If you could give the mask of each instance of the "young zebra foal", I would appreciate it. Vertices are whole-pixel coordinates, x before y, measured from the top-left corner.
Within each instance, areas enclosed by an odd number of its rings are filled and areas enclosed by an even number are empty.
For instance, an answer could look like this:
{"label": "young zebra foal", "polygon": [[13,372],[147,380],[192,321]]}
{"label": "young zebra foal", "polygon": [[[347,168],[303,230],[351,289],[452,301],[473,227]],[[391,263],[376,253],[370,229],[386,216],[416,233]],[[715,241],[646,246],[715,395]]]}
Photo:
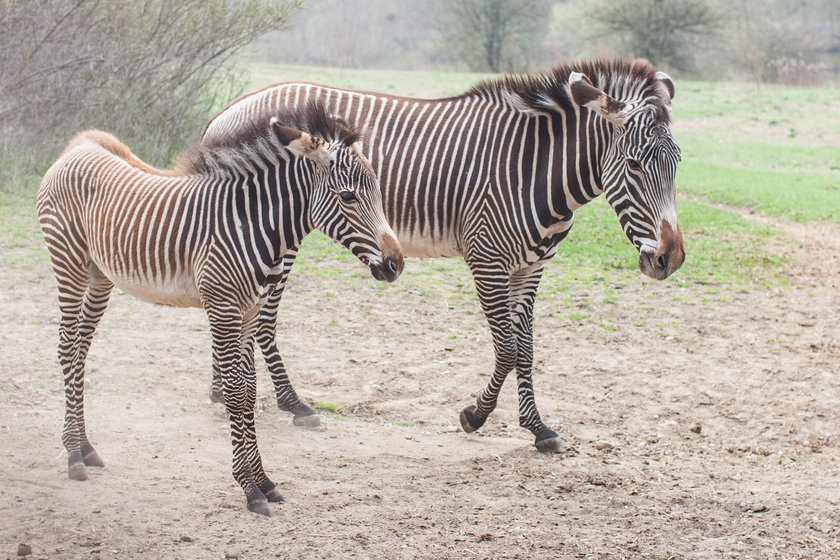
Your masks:
{"label": "young zebra foal", "polygon": [[198,143],[169,171],[156,170],[142,162],[112,135],[96,130],[77,135],[44,176],[37,198],[38,213],[58,284],[60,315],[59,359],[64,375],[66,413],[62,440],[68,452],[69,478],[87,480],[86,466],[104,466],[86,435],[83,402],[85,361],[98,321],[104,313],[113,286],[146,301],[181,307],[204,307],[210,322],[214,361],[222,375],[224,400],[230,419],[233,454],[233,475],[246,494],[248,510],[270,516],[268,501],[281,502],[283,497],[263,470],[254,427],[255,379],[253,364],[254,336],[260,308],[281,278],[284,254],[298,246],[305,235],[316,227],[352,251],[378,280],[394,281],[404,268],[401,247],[384,217],[378,180],[358,146],[359,133],[343,121],[330,117],[322,105],[312,105],[279,114],[261,113],[231,135]]}

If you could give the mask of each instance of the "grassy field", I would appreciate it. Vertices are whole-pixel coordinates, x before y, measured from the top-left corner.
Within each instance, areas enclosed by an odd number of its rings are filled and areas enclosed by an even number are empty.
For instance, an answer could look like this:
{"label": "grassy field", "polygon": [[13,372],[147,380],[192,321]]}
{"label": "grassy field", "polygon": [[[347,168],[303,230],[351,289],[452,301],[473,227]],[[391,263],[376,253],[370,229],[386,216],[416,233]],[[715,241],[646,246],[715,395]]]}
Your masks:
{"label": "grassy field", "polygon": [[[684,267],[672,280],[680,285],[701,285],[713,290],[720,286],[759,287],[784,284],[780,271],[790,264],[777,248],[787,243],[783,235],[768,226],[749,221],[713,203],[743,207],[772,216],[799,221],[840,222],[840,131],[834,126],[840,113],[834,91],[728,83],[678,82],[674,106],[674,132],[684,151],[678,177],[679,193],[690,196],[679,201],[680,220],[684,230],[688,257]],[[607,281],[618,284],[637,277],[637,255],[624,236],[610,207],[600,198],[579,211],[574,229],[547,271],[541,290],[556,294],[577,285]],[[458,94],[477,81],[493,76],[462,73],[353,70],[261,64],[249,65],[251,91],[282,80],[302,79],[359,89],[431,98]],[[24,177],[0,189],[0,244],[4,249],[3,261],[33,262],[47,257],[37,240],[39,235],[33,209],[37,178]],[[442,278],[463,278],[452,297],[463,294],[462,285],[470,286],[467,269],[460,259],[438,259],[416,264],[400,283],[428,291]],[[352,259],[318,233],[306,240],[296,268],[298,273],[329,274],[328,260],[336,258]]]}

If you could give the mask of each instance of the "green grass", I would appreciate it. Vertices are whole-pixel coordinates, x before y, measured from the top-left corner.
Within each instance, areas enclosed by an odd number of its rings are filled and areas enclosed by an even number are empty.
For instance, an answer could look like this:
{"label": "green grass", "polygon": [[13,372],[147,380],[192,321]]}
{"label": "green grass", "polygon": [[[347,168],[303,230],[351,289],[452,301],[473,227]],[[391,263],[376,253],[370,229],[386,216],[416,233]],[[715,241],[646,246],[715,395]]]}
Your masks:
{"label": "green grass", "polygon": [[677,94],[674,101],[674,132],[683,150],[683,161],[677,178],[680,190],[718,203],[751,208],[764,214],[802,222],[817,221],[840,223],[840,131],[837,125],[840,114],[836,90],[763,85],[761,89],[749,84],[686,82],[677,84]]}
{"label": "green grass", "polygon": [[319,401],[314,404],[314,408],[325,411],[331,412],[337,414],[341,414],[341,408],[339,404],[334,402],[324,401]]}

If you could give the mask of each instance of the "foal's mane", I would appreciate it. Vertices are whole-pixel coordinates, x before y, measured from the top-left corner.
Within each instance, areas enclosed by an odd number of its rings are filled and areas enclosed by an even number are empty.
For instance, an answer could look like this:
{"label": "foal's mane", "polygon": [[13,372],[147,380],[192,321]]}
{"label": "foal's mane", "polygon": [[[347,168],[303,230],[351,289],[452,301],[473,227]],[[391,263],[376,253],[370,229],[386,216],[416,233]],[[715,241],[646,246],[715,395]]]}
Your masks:
{"label": "foal's mane", "polygon": [[175,169],[184,174],[201,173],[222,170],[237,160],[243,160],[258,154],[269,155],[277,152],[277,144],[271,123],[274,118],[279,125],[299,130],[320,138],[327,142],[340,142],[348,146],[359,140],[362,135],[360,130],[342,119],[329,114],[324,104],[320,102],[311,102],[296,108],[285,108],[280,111],[267,107],[230,131],[218,136],[204,138],[186,150],[177,160]]}
{"label": "foal's mane", "polygon": [[657,86],[655,77],[657,70],[645,60],[630,61],[618,59],[612,60],[597,59],[573,64],[558,65],[545,72],[519,75],[508,75],[499,79],[480,81],[462,96],[485,95],[508,97],[512,94],[528,109],[539,111],[573,110],[574,104],[569,95],[568,82],[571,72],[579,72],[587,75],[594,85],[614,98],[621,100],[641,90],[654,108],[654,117],[659,124],[668,124],[670,120],[670,99],[664,89]]}

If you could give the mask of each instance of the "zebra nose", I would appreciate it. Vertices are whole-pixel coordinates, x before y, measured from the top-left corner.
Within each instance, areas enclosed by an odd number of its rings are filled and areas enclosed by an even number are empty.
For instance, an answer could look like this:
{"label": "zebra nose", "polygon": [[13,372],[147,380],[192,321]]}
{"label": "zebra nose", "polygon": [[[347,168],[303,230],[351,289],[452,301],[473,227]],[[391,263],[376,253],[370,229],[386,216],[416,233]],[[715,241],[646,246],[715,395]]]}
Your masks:
{"label": "zebra nose", "polygon": [[659,254],[655,259],[655,266],[660,270],[665,270],[667,267],[667,256],[664,254]]}
{"label": "zebra nose", "polygon": [[385,261],[386,266],[388,271],[392,274],[396,274],[398,270],[397,258],[393,257],[388,257]]}

